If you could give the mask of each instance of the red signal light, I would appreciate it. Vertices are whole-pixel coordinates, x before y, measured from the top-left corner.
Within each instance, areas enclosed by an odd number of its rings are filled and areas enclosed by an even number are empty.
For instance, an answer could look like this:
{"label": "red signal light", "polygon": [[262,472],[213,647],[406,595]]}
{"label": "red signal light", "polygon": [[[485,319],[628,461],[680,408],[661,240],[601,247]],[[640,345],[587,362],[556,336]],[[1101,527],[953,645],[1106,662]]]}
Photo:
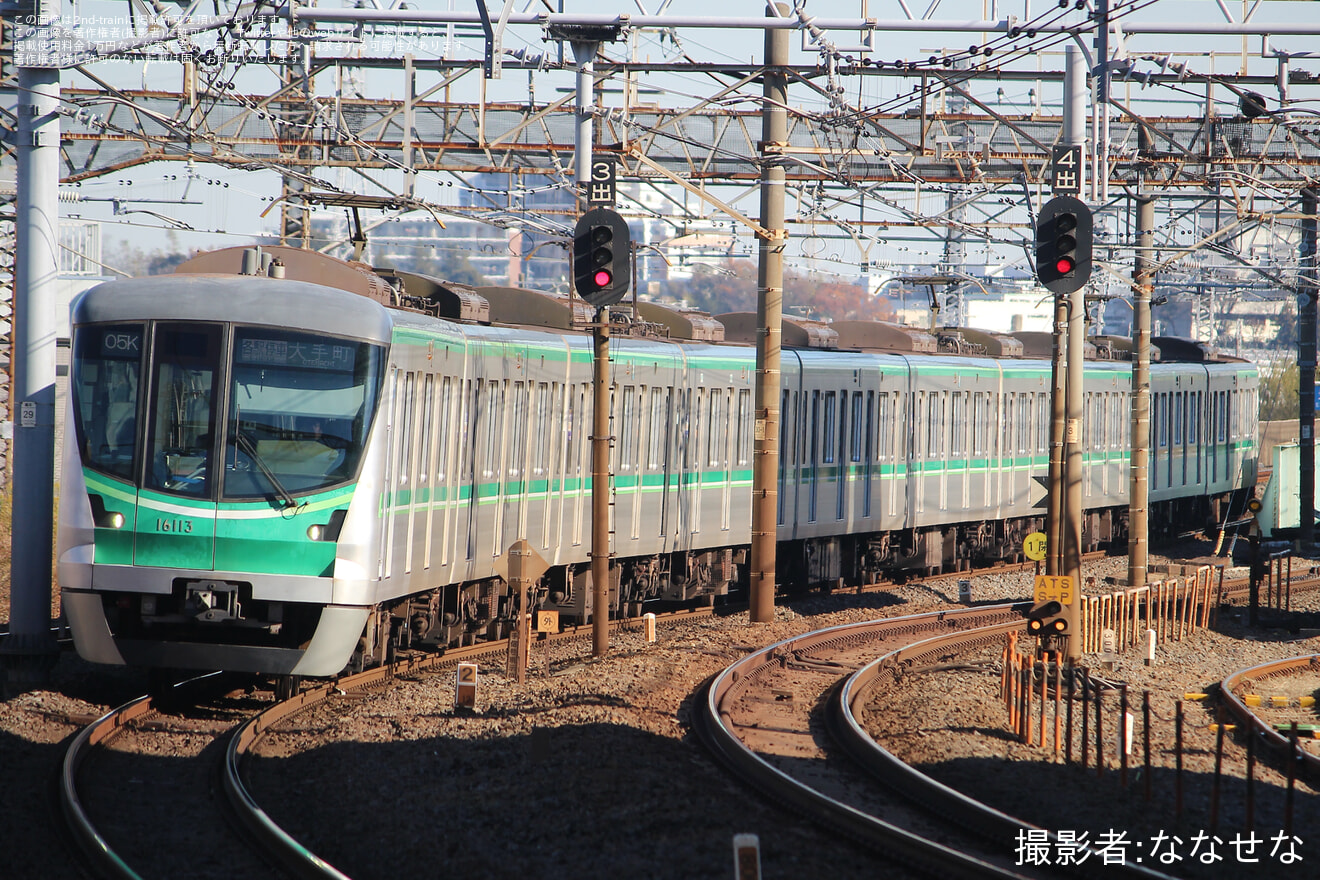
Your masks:
{"label": "red signal light", "polygon": [[1069,257],[1061,257],[1056,262],[1056,271],[1061,275],[1067,274],[1073,271],[1075,264],[1073,259]]}
{"label": "red signal light", "polygon": [[599,288],[604,288],[609,286],[612,281],[612,277],[611,273],[605,270],[597,270],[593,276],[593,283]]}

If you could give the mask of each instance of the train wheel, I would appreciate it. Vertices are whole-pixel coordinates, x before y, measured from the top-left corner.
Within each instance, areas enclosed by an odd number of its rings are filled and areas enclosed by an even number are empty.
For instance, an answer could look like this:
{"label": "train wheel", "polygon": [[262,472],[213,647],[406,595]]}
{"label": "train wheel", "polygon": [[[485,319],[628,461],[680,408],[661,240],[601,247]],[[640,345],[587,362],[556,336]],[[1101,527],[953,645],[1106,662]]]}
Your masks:
{"label": "train wheel", "polygon": [[276,680],[275,691],[275,696],[277,700],[282,702],[296,697],[299,693],[301,689],[301,676],[295,675],[279,675]]}
{"label": "train wheel", "polygon": [[170,668],[151,667],[147,671],[147,692],[155,706],[161,707],[172,705],[177,699],[174,692],[175,685],[184,679],[177,670]]}

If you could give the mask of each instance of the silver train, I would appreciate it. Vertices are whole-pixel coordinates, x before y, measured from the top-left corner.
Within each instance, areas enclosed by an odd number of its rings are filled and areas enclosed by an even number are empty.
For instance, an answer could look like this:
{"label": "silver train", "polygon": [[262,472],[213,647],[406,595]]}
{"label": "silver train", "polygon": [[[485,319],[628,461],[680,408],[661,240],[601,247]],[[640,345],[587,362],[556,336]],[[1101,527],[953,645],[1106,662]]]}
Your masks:
{"label": "silver train", "polygon": [[[275,277],[240,274],[241,249],[201,255],[172,276],[116,281],[88,291],[74,303],[71,386],[61,487],[57,561],[63,601],[80,654],[91,661],[161,668],[227,669],[287,676],[326,676],[382,661],[396,647],[468,643],[505,633],[515,608],[495,563],[516,540],[526,539],[551,566],[535,588],[536,605],[584,622],[594,613],[589,567],[592,340],[580,331],[586,306],[535,292],[498,288],[469,289],[273,247]],[[938,337],[879,324],[788,322],[784,334],[778,573],[784,587],[836,586],[1019,556],[1023,537],[1044,525],[1035,478],[1046,474],[1050,364],[1030,353],[1039,340],[950,331]],[[750,528],[754,378],[753,315],[710,319],[643,305],[632,329],[649,331],[612,342],[612,615],[634,614],[650,601],[709,602],[745,585]],[[1221,504],[1255,484],[1257,371],[1248,363],[1210,359],[1201,348],[1168,340],[1152,370],[1151,522],[1198,526],[1222,515]],[[1092,359],[1086,364],[1084,543],[1091,548],[1126,539],[1130,366],[1122,360]]]}

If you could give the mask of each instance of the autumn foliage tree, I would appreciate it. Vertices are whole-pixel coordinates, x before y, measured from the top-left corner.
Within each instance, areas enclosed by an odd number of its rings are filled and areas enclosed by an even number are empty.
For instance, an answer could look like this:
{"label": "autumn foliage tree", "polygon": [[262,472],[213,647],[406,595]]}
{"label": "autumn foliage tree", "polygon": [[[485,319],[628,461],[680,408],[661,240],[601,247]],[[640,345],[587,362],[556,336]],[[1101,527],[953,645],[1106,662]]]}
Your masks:
{"label": "autumn foliage tree", "polygon": [[[871,296],[863,286],[831,276],[819,276],[789,271],[784,275],[783,313],[825,321],[850,320],[892,321],[896,314],[892,304],[886,298]],[[713,264],[702,264],[695,267],[690,280],[671,284],[669,293],[695,308],[713,315],[729,312],[749,312],[757,309],[757,272],[755,264],[748,260],[729,259]]]}

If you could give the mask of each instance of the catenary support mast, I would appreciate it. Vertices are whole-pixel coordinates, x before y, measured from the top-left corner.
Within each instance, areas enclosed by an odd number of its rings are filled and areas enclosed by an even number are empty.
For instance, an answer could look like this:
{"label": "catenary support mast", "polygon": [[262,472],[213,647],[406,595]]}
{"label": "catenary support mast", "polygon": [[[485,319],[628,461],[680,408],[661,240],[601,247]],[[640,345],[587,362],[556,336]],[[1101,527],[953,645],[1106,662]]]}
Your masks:
{"label": "catenary support mast", "polygon": [[[768,29],[765,36],[766,70],[764,75],[763,140],[761,146],[761,224],[765,231],[759,235],[757,371],[750,582],[750,618],[752,622],[771,622],[774,617],[779,457],[783,275],[783,255],[785,240],[785,169],[780,161],[776,161],[787,141],[787,78],[779,66],[789,63],[789,31]],[[775,4],[781,16],[788,14],[787,4]],[[767,17],[775,14],[774,8],[767,8]]]}

